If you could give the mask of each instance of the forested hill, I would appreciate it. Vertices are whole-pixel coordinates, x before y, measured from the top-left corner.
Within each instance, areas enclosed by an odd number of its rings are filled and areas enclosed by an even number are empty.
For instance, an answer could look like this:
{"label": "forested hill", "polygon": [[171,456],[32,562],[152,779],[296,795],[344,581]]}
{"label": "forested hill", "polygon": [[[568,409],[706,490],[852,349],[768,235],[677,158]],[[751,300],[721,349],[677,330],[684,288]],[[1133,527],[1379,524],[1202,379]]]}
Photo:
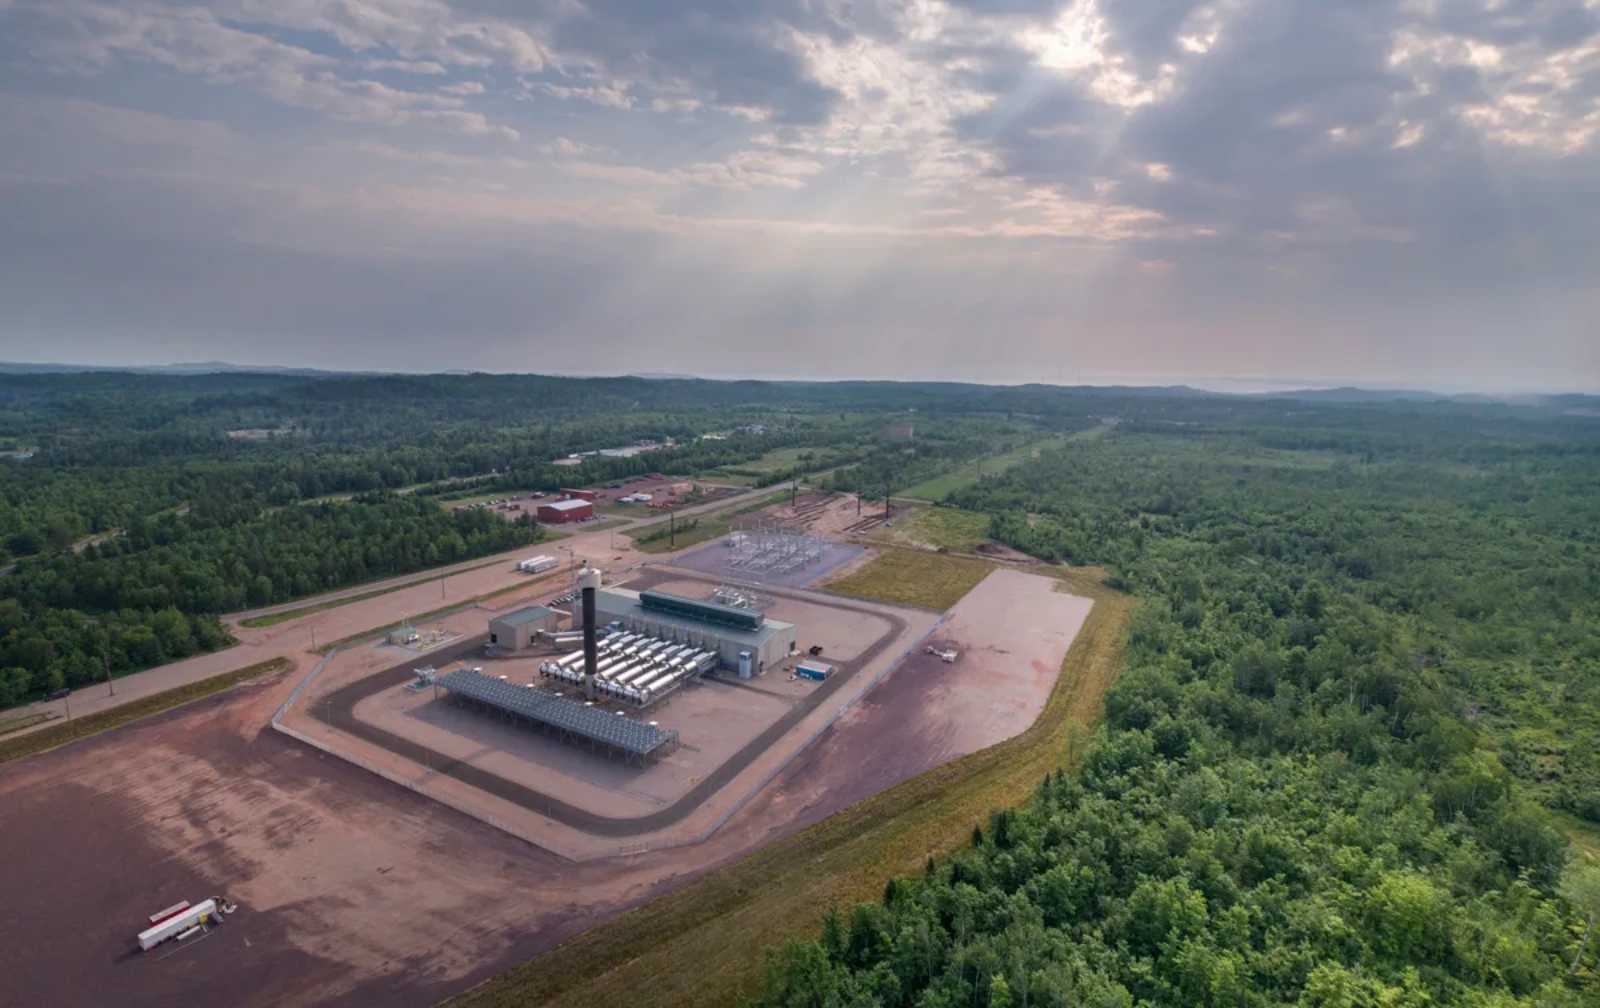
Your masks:
{"label": "forested hill", "polygon": [[952,494],[949,503],[988,514],[996,538],[1048,559],[1106,566],[1114,583],[1140,598],[1122,677],[1106,698],[1106,719],[1077,778],[1052,774],[1028,805],[974,825],[971,845],[912,878],[888,879],[881,902],[839,910],[816,940],[774,950],[760,1003],[769,1006],[1424,1006],[1574,1006],[1600,1003],[1595,926],[1600,906],[1600,526],[1600,422],[1505,424],[1495,414],[1449,407],[1170,425],[1135,423],[1071,445]]}

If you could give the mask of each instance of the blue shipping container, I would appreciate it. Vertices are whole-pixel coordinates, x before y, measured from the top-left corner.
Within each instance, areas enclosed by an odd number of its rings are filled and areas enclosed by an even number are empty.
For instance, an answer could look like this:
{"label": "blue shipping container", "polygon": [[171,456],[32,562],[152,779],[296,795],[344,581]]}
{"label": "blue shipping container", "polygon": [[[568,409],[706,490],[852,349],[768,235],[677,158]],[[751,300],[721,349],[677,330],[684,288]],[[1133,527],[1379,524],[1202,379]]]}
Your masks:
{"label": "blue shipping container", "polygon": [[825,681],[833,670],[832,666],[814,662],[802,662],[796,667],[797,676],[819,681]]}

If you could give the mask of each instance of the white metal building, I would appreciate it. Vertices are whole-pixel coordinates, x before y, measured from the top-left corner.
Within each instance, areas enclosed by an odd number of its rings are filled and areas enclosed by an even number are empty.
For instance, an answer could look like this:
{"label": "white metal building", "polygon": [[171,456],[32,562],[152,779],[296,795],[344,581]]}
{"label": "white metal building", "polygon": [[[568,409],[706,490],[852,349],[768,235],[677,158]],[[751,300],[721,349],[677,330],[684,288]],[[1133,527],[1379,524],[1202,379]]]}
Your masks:
{"label": "white metal building", "polygon": [[741,653],[749,651],[758,674],[797,649],[797,631],[793,624],[770,619],[756,612],[656,591],[639,592],[611,587],[596,593],[597,616],[602,623],[620,621],[625,631],[646,633],[654,637],[697,645],[717,652],[722,667],[737,670]]}

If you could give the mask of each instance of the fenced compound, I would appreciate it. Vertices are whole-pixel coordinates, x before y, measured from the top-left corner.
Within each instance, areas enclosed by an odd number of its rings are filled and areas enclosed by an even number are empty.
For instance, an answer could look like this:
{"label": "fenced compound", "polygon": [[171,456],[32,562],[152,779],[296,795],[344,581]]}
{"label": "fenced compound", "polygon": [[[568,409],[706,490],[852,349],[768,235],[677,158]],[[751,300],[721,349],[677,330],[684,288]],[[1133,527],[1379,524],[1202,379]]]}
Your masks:
{"label": "fenced compound", "polygon": [[821,536],[807,534],[775,523],[769,526],[757,521],[753,529],[747,531],[742,524],[727,539],[727,554],[724,564],[726,571],[757,575],[768,574],[788,574],[821,561],[827,544]]}

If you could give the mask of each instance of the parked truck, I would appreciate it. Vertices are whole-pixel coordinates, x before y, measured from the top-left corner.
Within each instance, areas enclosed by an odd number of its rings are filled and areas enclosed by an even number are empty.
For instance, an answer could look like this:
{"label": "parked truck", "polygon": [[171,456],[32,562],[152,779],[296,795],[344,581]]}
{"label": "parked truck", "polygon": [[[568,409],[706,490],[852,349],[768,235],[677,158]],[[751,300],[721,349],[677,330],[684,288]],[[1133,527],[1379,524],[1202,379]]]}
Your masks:
{"label": "parked truck", "polygon": [[166,941],[189,936],[195,930],[220,919],[218,905],[213,898],[194,906],[180,904],[163,912],[167,916],[155,915],[152,919],[152,926],[138,935],[140,949],[147,952]]}

